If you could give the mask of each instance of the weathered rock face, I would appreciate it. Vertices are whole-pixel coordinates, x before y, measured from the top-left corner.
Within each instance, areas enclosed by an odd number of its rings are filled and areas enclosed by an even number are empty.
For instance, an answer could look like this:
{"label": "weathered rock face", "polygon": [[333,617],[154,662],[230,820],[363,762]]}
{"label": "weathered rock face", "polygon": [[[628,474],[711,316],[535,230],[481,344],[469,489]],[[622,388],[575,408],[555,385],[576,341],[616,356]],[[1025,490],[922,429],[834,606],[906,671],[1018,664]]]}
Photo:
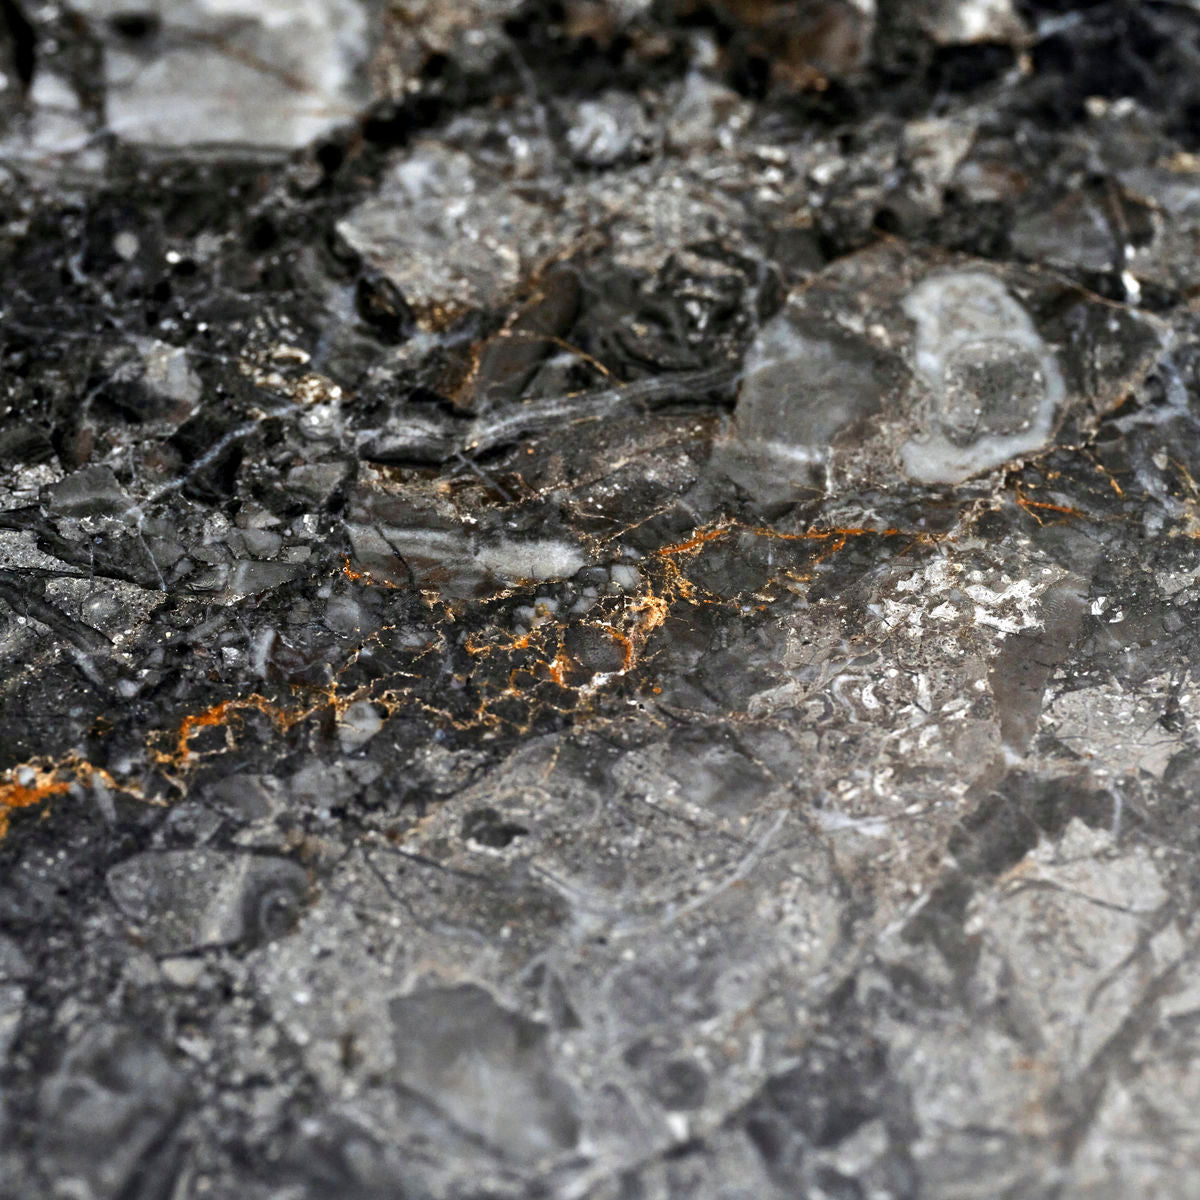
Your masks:
{"label": "weathered rock face", "polygon": [[469,1198],[1031,1200],[1200,1195],[1196,795],[1200,785],[1200,323],[1196,314],[1200,9],[1194,4],[692,0],[183,2],[1,3],[0,42],[0,1194],[61,1200],[465,1200]]}

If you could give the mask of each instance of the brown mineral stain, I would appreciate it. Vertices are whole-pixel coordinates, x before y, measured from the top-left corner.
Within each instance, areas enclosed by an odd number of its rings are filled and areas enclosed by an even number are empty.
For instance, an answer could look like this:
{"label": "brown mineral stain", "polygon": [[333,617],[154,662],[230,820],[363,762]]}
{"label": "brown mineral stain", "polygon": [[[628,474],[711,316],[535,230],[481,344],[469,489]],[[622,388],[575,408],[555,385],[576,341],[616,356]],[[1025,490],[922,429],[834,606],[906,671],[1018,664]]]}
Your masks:
{"label": "brown mineral stain", "polygon": [[23,784],[14,780],[0,785],[0,840],[7,834],[11,812],[38,804],[52,796],[64,793],[71,787],[72,780],[55,778],[52,773],[46,778],[46,772],[38,771],[38,777],[28,784]]}
{"label": "brown mineral stain", "polygon": [[395,589],[399,586],[391,581],[375,579],[369,572],[355,569],[352,565],[349,557],[343,557],[342,574],[352,581],[362,583],[366,585]]}
{"label": "brown mineral stain", "polygon": [[628,671],[635,661],[636,653],[633,641],[611,625],[607,625],[603,627],[620,646],[623,652],[622,671]]}
{"label": "brown mineral stain", "polygon": [[552,681],[561,686],[566,686],[565,682],[566,672],[572,663],[564,648],[560,645],[553,661],[550,665],[548,674]]}
{"label": "brown mineral stain", "polygon": [[200,713],[186,715],[180,723],[177,745],[177,754],[180,761],[186,761],[191,752],[189,743],[190,739],[197,730],[209,727],[223,726],[226,722],[231,702],[225,700]]}
{"label": "brown mineral stain", "polygon": [[[341,707],[345,704],[330,690],[322,691],[323,701],[303,708],[288,709],[279,707],[257,693],[244,698],[221,701],[200,712],[186,715],[180,721],[173,748],[168,751],[152,751],[153,759],[162,765],[186,766],[193,752],[189,742],[201,729],[226,727],[239,711],[250,709],[258,711],[269,717],[281,730],[285,730],[311,714],[319,708]],[[162,737],[163,731],[151,735],[151,742]]]}
{"label": "brown mineral stain", "polygon": [[734,523],[724,523],[707,529],[701,529],[685,541],[661,547],[656,553],[660,556],[671,556],[696,551],[709,542],[736,531],[741,531],[760,537],[783,541],[832,541],[836,549],[841,549],[850,538],[868,536],[891,537],[898,536],[906,532],[897,528],[874,529],[863,527],[838,527],[827,530],[812,529],[798,533],[783,532],[764,526],[744,526]]}
{"label": "brown mineral stain", "polygon": [[4,781],[0,783],[0,841],[7,835],[11,815],[14,811],[31,807],[68,792],[75,783],[89,783],[96,778],[116,790],[121,790],[108,772],[70,754],[58,763],[41,760],[24,763],[5,772]]}
{"label": "brown mineral stain", "polygon": [[1084,517],[1084,513],[1075,507],[1043,501],[1030,500],[1019,483],[1016,488],[1016,503],[1040,524],[1046,523],[1040,513],[1052,513],[1067,517]]}
{"label": "brown mineral stain", "polygon": [[[644,578],[642,588],[620,599],[621,612],[596,621],[583,621],[603,631],[621,650],[620,666],[612,674],[623,675],[636,668],[653,633],[664,625],[679,604],[721,604],[729,599],[709,593],[687,577],[683,560],[700,553],[708,544],[733,534],[815,544],[816,554],[808,560],[812,566],[836,554],[853,538],[906,536],[916,542],[929,541],[930,535],[892,528],[851,527],[788,532],[725,521],[696,531],[683,540],[660,547],[650,558],[659,568]],[[533,698],[549,682],[585,697],[611,676],[607,674],[584,677],[564,646],[565,623],[549,619],[517,635],[496,630],[469,635],[463,647],[474,658],[511,654],[506,686],[485,687],[474,715],[465,722],[451,721],[456,727],[475,725],[493,729],[512,720],[491,709],[496,700]],[[385,706],[389,714],[409,703],[445,719],[447,715],[399,688],[368,695],[362,688],[342,697],[335,683],[298,707],[283,707],[258,694],[221,700],[202,710],[183,716],[178,725],[151,731],[146,739],[150,760],[178,782],[202,754],[191,743],[204,729],[223,729],[231,746],[239,714],[254,710],[267,716],[281,732],[319,711],[342,712],[348,704],[365,696]],[[0,839],[5,835],[11,812],[35,806],[97,776],[115,790],[132,791],[86,761],[69,758],[56,763],[38,762],[14,768],[0,784]],[[366,586],[393,586],[355,568],[349,558],[344,558],[341,572],[346,578]],[[1030,500],[1018,491],[1018,500],[1028,509],[1074,515],[1074,509]],[[541,703],[558,707],[542,696]]]}
{"label": "brown mineral stain", "polygon": [[696,550],[708,542],[724,536],[730,532],[735,527],[730,525],[720,525],[707,530],[701,530],[685,541],[663,547],[656,552],[661,556],[671,556]]}

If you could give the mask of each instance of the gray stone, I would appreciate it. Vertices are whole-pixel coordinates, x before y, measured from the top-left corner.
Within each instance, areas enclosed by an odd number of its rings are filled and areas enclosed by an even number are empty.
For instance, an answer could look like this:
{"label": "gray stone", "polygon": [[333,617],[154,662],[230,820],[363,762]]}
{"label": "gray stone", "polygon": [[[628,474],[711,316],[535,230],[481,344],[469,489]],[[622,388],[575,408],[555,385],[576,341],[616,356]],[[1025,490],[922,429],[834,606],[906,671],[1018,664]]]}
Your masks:
{"label": "gray stone", "polygon": [[308,878],[303,870],[287,859],[205,850],[151,851],[123,861],[108,872],[108,886],[116,904],[158,954],[169,954],[249,940],[268,940],[288,933],[305,898]]}
{"label": "gray stone", "polygon": [[393,1001],[390,1009],[397,1040],[397,1081],[423,1095],[457,1123],[517,1161],[532,1161],[573,1148],[578,1138],[578,1123],[569,1089],[556,1075],[546,1045],[545,1028],[497,1004],[487,992],[476,986],[424,989]]}
{"label": "gray stone", "polygon": [[183,1078],[160,1050],[130,1029],[100,1025],[87,1031],[68,1049],[59,1068],[40,1088],[40,1125],[39,1154],[44,1168],[75,1194],[99,1200],[114,1200],[154,1155],[160,1137],[177,1114],[186,1094]]}

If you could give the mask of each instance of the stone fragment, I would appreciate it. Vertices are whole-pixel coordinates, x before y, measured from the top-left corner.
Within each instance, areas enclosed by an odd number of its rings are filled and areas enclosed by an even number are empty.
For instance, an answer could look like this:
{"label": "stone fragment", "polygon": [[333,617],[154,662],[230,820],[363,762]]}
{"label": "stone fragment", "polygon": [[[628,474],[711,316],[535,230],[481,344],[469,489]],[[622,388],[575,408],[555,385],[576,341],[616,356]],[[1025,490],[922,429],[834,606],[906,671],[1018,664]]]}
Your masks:
{"label": "stone fragment", "polygon": [[636,97],[625,92],[610,91],[597,98],[580,101],[568,114],[567,144],[577,162],[590,167],[608,167],[623,161],[634,160],[649,152],[653,145],[654,131]]}
{"label": "stone fragment", "polygon": [[42,1086],[39,1099],[40,1119],[39,1149],[44,1168],[70,1188],[58,1193],[93,1200],[113,1200],[129,1193],[124,1190],[157,1148],[158,1140],[176,1115],[186,1093],[183,1078],[159,1048],[131,1029],[115,1026],[98,1026],[86,1032],[67,1052],[60,1067]]}
{"label": "stone fragment", "polygon": [[94,466],[75,471],[53,487],[49,506],[52,514],[69,517],[98,516],[114,516],[124,514],[131,506],[131,501],[110,467]]}
{"label": "stone fragment", "polygon": [[339,234],[359,253],[397,286],[421,322],[430,328],[465,309],[504,303],[533,268],[577,232],[577,218],[556,214],[537,197],[511,186],[506,179],[475,163],[466,153],[433,141],[420,141],[395,165],[380,192],[338,223]]}
{"label": "stone fragment", "polygon": [[250,560],[239,560],[232,568],[228,577],[228,593],[233,597],[240,597],[272,590],[293,579],[299,574],[298,568],[288,563]]}
{"label": "stone fragment", "polygon": [[676,94],[667,123],[667,139],[671,148],[681,152],[696,151],[714,144],[729,145],[749,120],[749,107],[736,91],[716,82],[698,70],[689,72]]}
{"label": "stone fragment", "polygon": [[186,988],[195,986],[204,974],[205,964],[202,958],[180,957],[163,959],[160,965],[160,969],[164,978],[174,986]]}
{"label": "stone fragment", "polygon": [[250,822],[266,819],[276,815],[285,807],[286,799],[279,781],[276,777],[237,772],[217,781],[204,790],[205,802],[239,822]]}
{"label": "stone fragment", "polygon": [[450,58],[467,71],[485,71],[506,48],[501,24],[521,9],[521,0],[405,0],[402,19],[384,28],[390,36],[380,65],[386,77],[389,93],[403,95],[405,85],[415,78],[431,56]]}
{"label": "stone fragment", "polygon": [[48,67],[35,71],[27,97],[27,113],[0,133],[0,161],[19,162],[24,171],[36,175],[52,175],[65,167],[74,172],[97,172],[103,169],[106,155],[76,90],[69,79]]}
{"label": "stone fragment", "polygon": [[[4,982],[3,964],[0,962],[0,1067],[4,1064],[10,1048],[19,1028],[24,1009],[26,990],[19,982]],[[0,941],[0,956],[4,953]]]}
{"label": "stone fragment", "polygon": [[1038,335],[1029,316],[996,278],[981,272],[961,271],[927,277],[903,300],[904,312],[916,323],[915,366],[933,397],[931,412],[933,427],[918,431],[901,447],[900,456],[905,474],[919,482],[956,482],[1046,445],[1054,418],[1065,398],[1065,387],[1055,354]]}
{"label": "stone fragment", "polygon": [[324,504],[346,475],[345,463],[340,462],[324,462],[307,464],[293,468],[287,474],[287,482],[290,489],[319,505]]}
{"label": "stone fragment", "polygon": [[178,402],[182,410],[175,418],[180,422],[189,415],[202,396],[202,385],[200,379],[192,367],[186,350],[152,339],[141,339],[138,344],[145,366],[143,381],[146,386],[164,398]]}
{"label": "stone fragment", "polygon": [[842,430],[854,428],[878,412],[897,383],[889,379],[888,368],[896,369],[887,356],[835,323],[807,318],[801,313],[785,312],[764,326],[747,356],[736,417],[738,439],[761,450],[780,466],[794,482],[806,482],[818,492],[824,489],[830,457],[828,449]]}
{"label": "stone fragment", "polygon": [[939,45],[953,45],[986,42],[1001,42],[1019,40],[1025,35],[1025,28],[1014,8],[1012,0],[919,0],[913,6],[916,18]]}
{"label": "stone fragment", "polygon": [[348,753],[359,749],[378,733],[383,725],[383,717],[376,705],[366,701],[359,701],[350,705],[342,715],[338,725],[338,738],[343,750]]}
{"label": "stone fragment", "polygon": [[692,245],[711,241],[721,229],[723,242],[736,249],[748,215],[736,188],[724,188],[671,159],[623,164],[563,186],[516,179],[478,151],[473,153],[430,140],[419,140],[396,163],[378,193],[342,218],[337,229],[346,242],[398,288],[424,328],[433,331],[472,307],[500,307],[512,300],[521,286],[569,248],[589,229],[605,231],[611,238],[614,263],[651,274]]}
{"label": "stone fragment", "polygon": [[920,210],[933,215],[939,214],[943,208],[944,193],[971,147],[976,135],[976,123],[959,117],[932,117],[909,122],[905,125],[903,139],[904,157],[912,177],[907,194]]}
{"label": "stone fragment", "polygon": [[1056,739],[1069,749],[1118,771],[1130,770],[1143,771],[1161,779],[1173,756],[1185,748],[1185,741],[1181,734],[1159,719],[1166,709],[1169,680],[1164,678],[1145,681],[1139,694],[1131,695],[1117,685],[1066,691],[1045,705],[1042,720]]}
{"label": "stone fragment", "polygon": [[137,9],[144,20],[134,25],[124,19],[130,7],[121,0],[78,0],[72,7],[88,18],[103,41],[107,124],[126,142],[175,150],[208,147],[238,147],[258,153],[290,150],[303,145],[354,115],[367,99],[364,66],[369,53],[367,8],[356,0],[278,0],[266,7],[235,0],[153,0]]}
{"label": "stone fragment", "polygon": [[579,1137],[579,1125],[572,1094],[555,1072],[548,1052],[546,1027],[498,1004],[489,993],[474,984],[428,989],[394,1000],[390,1009],[396,1036],[396,1069],[398,1081],[446,1112],[456,1123],[518,1162],[530,1162],[574,1147]]}
{"label": "stone fragment", "polygon": [[1121,174],[1126,211],[1144,208],[1141,236],[1124,247],[1125,269],[1135,281],[1188,292],[1200,285],[1200,256],[1196,253],[1200,242],[1200,164],[1193,154],[1149,166],[1129,169]]}
{"label": "stone fragment", "polygon": [[4,934],[0,934],[0,981],[20,981],[29,978],[32,973],[32,966],[16,941]]}
{"label": "stone fragment", "polygon": [[373,578],[434,589],[452,596],[492,594],[518,582],[569,578],[588,563],[584,547],[559,537],[510,538],[498,530],[473,530],[463,524],[451,511],[418,505],[362,487],[353,494],[347,525],[356,569],[366,570]]}
{"label": "stone fragment", "polygon": [[1069,824],[1058,847],[1039,846],[1025,866],[1020,883],[980,901],[971,927],[981,933],[985,950],[1005,960],[1014,1004],[1022,1007],[1046,1041],[1046,1053],[1068,1063],[1087,1064],[1117,1030],[1123,1015],[1133,1010],[1155,973],[1167,965],[1145,943],[1145,935],[1154,923],[1154,912],[1168,900],[1159,874],[1148,854],[1132,852],[1120,858],[1106,857],[1112,842],[1107,832],[1093,832],[1076,820]]}
{"label": "stone fragment", "polygon": [[110,894],[122,913],[133,921],[156,954],[177,954],[212,946],[228,945],[245,940],[266,942],[289,931],[307,891],[307,875],[299,866],[284,858],[199,849],[174,851],[150,851],[132,857],[112,868],[107,877]]}
{"label": "stone fragment", "polygon": [[271,530],[248,528],[240,532],[241,540],[248,554],[257,559],[268,559],[279,553],[283,543],[281,535]]}

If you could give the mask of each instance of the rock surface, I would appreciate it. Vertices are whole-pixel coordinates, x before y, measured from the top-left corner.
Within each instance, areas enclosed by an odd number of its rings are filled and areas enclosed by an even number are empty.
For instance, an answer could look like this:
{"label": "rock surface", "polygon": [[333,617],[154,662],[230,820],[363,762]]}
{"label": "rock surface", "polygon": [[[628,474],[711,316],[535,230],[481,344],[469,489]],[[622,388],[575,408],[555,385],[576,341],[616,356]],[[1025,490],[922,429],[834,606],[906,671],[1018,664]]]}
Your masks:
{"label": "rock surface", "polygon": [[1072,1200],[1200,1195],[1200,835],[1200,626],[1199,7],[1184,2],[521,0],[315,0],[43,5],[4,0],[0,13],[0,1199],[170,1200],[669,1200]]}

